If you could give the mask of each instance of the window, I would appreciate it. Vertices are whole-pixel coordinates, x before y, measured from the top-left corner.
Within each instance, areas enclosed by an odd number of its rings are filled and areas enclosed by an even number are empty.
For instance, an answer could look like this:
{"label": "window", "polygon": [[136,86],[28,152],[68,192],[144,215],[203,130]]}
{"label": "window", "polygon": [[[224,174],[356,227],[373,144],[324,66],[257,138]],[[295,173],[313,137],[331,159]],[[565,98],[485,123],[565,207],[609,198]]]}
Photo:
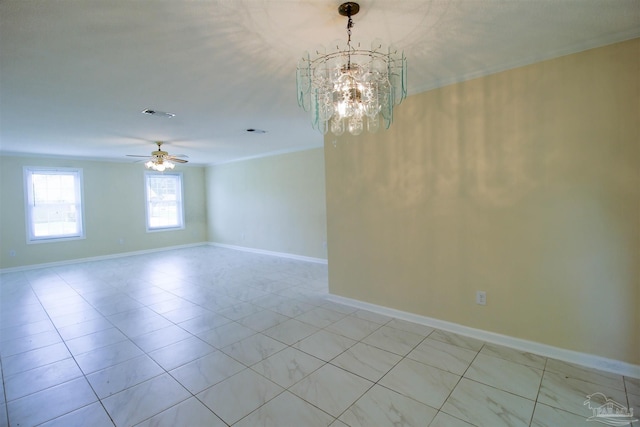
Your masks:
{"label": "window", "polygon": [[24,167],[24,176],[26,199],[27,239],[29,243],[69,239],[84,238],[82,192],[82,169],[68,168],[58,168]]}
{"label": "window", "polygon": [[170,229],[180,229],[184,228],[183,220],[182,177],[182,173],[161,173],[145,172],[145,179],[146,202],[147,224],[147,231]]}

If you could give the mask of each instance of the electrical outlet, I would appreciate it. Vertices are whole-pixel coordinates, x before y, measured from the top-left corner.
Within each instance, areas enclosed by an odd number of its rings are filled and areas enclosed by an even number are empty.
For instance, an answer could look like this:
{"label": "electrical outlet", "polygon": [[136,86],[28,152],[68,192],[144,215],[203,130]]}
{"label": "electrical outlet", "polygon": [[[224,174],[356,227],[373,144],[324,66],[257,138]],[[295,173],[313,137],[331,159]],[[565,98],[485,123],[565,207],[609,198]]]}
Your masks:
{"label": "electrical outlet", "polygon": [[486,305],[486,292],[484,291],[477,291],[476,294],[476,303],[480,305]]}

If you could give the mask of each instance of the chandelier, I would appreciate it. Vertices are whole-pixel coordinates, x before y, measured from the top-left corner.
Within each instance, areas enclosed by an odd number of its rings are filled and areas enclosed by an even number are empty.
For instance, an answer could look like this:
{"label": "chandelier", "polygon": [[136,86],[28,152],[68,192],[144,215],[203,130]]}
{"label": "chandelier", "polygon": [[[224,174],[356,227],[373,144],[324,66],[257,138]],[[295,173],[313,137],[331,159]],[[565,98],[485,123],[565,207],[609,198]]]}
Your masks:
{"label": "chandelier", "polygon": [[370,132],[376,132],[380,127],[380,119],[384,122],[385,128],[389,128],[393,120],[393,108],[406,97],[406,59],[403,53],[374,42],[369,50],[351,46],[352,16],[359,12],[359,3],[347,2],[339,6],[338,13],[348,18],[347,27],[347,45],[342,47],[336,46],[337,50],[331,53],[326,53],[322,50],[317,50],[313,58],[307,51],[299,63],[297,70],[297,90],[298,104],[306,111],[310,111],[313,127],[325,134],[330,130],[334,135],[340,136],[346,131],[353,135],[360,135],[365,128]]}

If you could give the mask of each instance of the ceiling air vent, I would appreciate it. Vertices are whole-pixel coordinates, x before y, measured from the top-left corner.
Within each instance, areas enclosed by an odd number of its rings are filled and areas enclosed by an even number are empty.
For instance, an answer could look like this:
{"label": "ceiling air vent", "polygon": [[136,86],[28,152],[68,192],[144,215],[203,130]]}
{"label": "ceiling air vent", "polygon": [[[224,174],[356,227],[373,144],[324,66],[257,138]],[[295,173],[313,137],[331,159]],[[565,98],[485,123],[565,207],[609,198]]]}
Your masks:
{"label": "ceiling air vent", "polygon": [[175,117],[175,114],[173,113],[159,111],[152,109],[146,109],[141,112],[144,114],[164,118],[170,118]]}

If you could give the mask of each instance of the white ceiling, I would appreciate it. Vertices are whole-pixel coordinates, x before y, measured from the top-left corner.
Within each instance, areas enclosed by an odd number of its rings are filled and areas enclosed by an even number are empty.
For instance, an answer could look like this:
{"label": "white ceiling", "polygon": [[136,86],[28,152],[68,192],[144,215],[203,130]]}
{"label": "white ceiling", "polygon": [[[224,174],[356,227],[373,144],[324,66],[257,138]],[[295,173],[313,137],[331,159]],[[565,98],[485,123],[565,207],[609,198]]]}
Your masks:
{"label": "white ceiling", "polygon": [[[337,15],[339,0],[92,0],[0,0],[0,153],[7,154],[45,155],[132,162],[125,154],[146,154],[154,149],[153,140],[167,141],[163,149],[188,155],[192,164],[212,164],[275,153],[322,146],[323,137],[312,129],[308,115],[296,105],[295,70],[303,51],[345,39],[346,18]],[[361,10],[354,18],[353,41],[367,44],[376,37],[405,51],[408,61],[409,94],[498,71],[640,36],[640,0],[360,0]],[[177,114],[168,119],[140,114],[145,107]],[[247,133],[246,128],[265,129],[265,134]]]}

